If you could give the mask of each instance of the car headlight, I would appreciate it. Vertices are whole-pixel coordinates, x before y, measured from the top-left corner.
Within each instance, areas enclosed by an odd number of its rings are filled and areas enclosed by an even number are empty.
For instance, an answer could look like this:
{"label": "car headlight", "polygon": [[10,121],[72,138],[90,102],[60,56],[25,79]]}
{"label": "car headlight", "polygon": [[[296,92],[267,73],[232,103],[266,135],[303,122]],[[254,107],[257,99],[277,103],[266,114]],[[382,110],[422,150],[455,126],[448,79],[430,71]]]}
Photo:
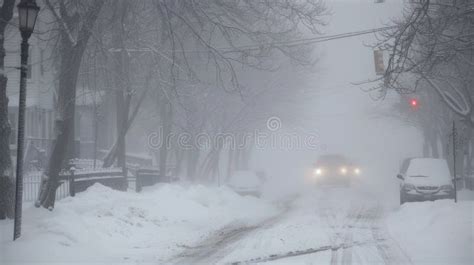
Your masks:
{"label": "car headlight", "polygon": [[344,176],[347,172],[347,168],[343,167],[340,169],[341,174],[344,174]]}
{"label": "car headlight", "polygon": [[313,172],[315,176],[319,176],[323,174],[321,173],[323,173],[321,168],[317,168],[313,170],[315,171]]}
{"label": "car headlight", "polygon": [[359,175],[361,172],[359,168],[355,168],[354,170],[354,174]]}
{"label": "car headlight", "polygon": [[446,190],[444,191],[448,190],[449,191],[453,189],[453,186],[448,184],[449,185],[443,185],[441,186],[441,190]]}
{"label": "car headlight", "polygon": [[415,188],[416,187],[412,184],[407,183],[407,185],[406,183],[403,187],[403,189],[407,191],[414,190]]}

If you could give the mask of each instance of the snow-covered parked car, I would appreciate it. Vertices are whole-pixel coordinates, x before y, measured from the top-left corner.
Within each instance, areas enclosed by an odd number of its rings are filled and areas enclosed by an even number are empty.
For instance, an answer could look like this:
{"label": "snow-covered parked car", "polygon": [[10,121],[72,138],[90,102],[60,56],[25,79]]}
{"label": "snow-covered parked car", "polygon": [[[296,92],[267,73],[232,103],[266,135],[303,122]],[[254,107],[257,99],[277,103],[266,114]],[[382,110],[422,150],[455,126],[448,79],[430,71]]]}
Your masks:
{"label": "snow-covered parked car", "polygon": [[235,171],[231,176],[228,181],[227,185],[233,190],[237,193],[243,196],[248,195],[254,196],[256,197],[260,197],[265,179],[265,175],[261,172],[257,172],[248,170],[243,170],[241,171]]}
{"label": "snow-covered parked car", "polygon": [[400,204],[413,201],[421,201],[454,198],[454,188],[449,168],[446,159],[424,158],[408,158],[403,163],[400,172],[397,176],[401,181],[400,184]]}

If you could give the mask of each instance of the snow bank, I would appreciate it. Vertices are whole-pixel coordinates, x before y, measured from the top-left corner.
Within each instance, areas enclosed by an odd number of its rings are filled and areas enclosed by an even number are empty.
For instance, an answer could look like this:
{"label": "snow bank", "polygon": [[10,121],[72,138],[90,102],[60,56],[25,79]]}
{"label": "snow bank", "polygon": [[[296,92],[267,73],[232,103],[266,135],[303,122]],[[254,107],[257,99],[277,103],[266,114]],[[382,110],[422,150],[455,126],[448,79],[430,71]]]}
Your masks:
{"label": "snow bank", "polygon": [[473,221],[474,205],[474,201],[460,201],[456,204],[451,200],[438,200],[440,201],[428,202],[408,203],[401,206],[399,210],[390,214],[387,219],[387,223],[390,234],[398,241],[403,249],[407,251],[414,264],[474,264],[474,225]]}
{"label": "snow bank", "polygon": [[467,200],[474,201],[474,191],[472,191],[467,189],[463,189],[459,191],[457,195],[459,200]]}
{"label": "snow bank", "polygon": [[69,197],[57,203],[53,212],[28,206],[24,210],[23,236],[15,242],[10,241],[10,223],[0,222],[1,235],[0,264],[47,263],[56,262],[63,263],[78,262],[114,264],[118,262],[160,262],[194,244],[214,231],[232,223],[253,224],[276,213],[276,209],[264,201],[251,197],[242,197],[227,188],[206,187],[201,185],[185,187],[178,185],[166,184],[148,188],[141,193],[121,192],[96,184],[74,198]]}
{"label": "snow bank", "polygon": [[236,171],[231,177],[228,184],[233,187],[240,188],[249,188],[258,187],[262,185],[262,183],[256,173],[252,171]]}

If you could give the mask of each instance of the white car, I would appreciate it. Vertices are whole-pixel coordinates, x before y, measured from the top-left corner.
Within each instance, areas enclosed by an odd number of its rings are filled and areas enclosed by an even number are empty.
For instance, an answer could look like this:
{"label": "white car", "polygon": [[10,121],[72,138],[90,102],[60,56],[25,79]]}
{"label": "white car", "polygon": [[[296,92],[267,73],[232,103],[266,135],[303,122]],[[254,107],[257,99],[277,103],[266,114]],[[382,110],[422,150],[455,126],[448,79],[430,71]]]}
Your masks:
{"label": "white car", "polygon": [[241,171],[235,171],[230,178],[227,184],[229,187],[237,193],[244,196],[249,195],[257,197],[260,197],[263,185],[264,180],[264,176],[263,174],[248,170],[243,170]]}
{"label": "white car", "polygon": [[412,201],[421,201],[454,198],[454,188],[449,168],[446,159],[424,158],[412,158],[404,161],[401,169],[401,173],[396,176],[401,180],[400,187],[400,204]]}

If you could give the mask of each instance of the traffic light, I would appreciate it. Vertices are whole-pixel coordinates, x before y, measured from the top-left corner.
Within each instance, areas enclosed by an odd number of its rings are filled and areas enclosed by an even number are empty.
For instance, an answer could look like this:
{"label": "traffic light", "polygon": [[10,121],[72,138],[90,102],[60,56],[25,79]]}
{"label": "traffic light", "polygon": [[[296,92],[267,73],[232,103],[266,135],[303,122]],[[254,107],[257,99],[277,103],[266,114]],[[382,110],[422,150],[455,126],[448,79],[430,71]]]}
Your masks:
{"label": "traffic light", "polygon": [[411,98],[410,101],[410,105],[412,109],[417,109],[419,107],[419,103],[418,99],[414,98]]}
{"label": "traffic light", "polygon": [[384,75],[385,71],[384,60],[383,55],[383,51],[381,50],[374,50],[374,62],[376,75]]}

